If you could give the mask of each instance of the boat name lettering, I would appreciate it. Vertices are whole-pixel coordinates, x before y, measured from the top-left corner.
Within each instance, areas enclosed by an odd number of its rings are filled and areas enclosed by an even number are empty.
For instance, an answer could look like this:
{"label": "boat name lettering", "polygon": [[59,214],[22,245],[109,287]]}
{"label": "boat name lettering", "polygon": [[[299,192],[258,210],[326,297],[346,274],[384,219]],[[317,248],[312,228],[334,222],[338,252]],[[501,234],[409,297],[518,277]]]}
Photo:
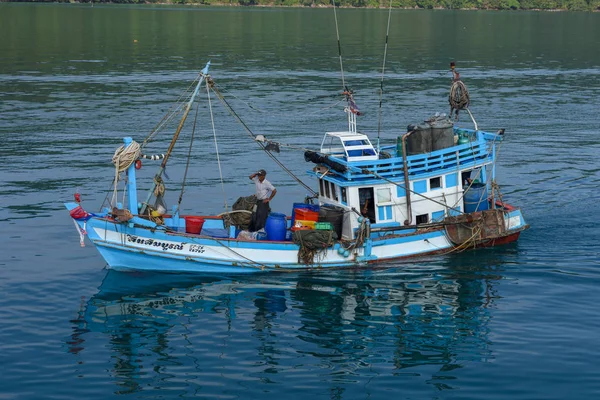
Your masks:
{"label": "boat name lettering", "polygon": [[204,246],[202,245],[190,245],[190,252],[204,253],[205,251]]}
{"label": "boat name lettering", "polygon": [[177,244],[158,241],[151,239],[146,239],[131,235],[127,235],[127,241],[138,244],[146,245],[150,246],[159,247],[166,251],[171,249],[178,250],[183,250],[184,246],[183,244]]}

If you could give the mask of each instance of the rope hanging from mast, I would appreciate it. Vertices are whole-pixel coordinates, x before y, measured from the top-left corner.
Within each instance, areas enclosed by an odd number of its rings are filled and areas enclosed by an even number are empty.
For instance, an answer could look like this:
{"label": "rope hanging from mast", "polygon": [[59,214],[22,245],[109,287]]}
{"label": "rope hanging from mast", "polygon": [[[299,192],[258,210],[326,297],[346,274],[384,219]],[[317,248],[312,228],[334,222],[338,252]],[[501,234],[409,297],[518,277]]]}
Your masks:
{"label": "rope hanging from mast", "polygon": [[218,146],[214,121],[214,117],[213,115],[211,98],[210,93],[210,87],[209,78],[205,82],[211,121],[211,123],[213,134],[216,154],[219,171],[222,189],[223,194],[224,198],[225,211],[229,210],[228,209],[227,198],[224,183]]}
{"label": "rope hanging from mast", "polygon": [[452,119],[453,112],[455,112],[455,120],[458,121],[459,115],[459,111],[465,109],[468,111],[468,108],[470,104],[470,98],[469,93],[465,85],[460,78],[460,74],[455,69],[455,63],[451,61],[451,71],[453,75],[453,82],[450,89],[449,99],[449,103],[451,108],[450,113],[450,119]]}

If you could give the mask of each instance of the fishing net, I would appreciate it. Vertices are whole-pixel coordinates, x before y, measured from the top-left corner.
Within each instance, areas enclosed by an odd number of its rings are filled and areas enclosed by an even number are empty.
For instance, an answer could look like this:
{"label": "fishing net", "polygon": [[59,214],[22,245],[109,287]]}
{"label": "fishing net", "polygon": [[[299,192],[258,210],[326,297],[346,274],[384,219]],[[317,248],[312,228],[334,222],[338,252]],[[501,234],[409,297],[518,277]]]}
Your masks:
{"label": "fishing net", "polygon": [[256,195],[238,198],[232,207],[232,211],[222,216],[225,228],[228,229],[232,225],[241,230],[248,230],[252,216],[252,211],[257,201]]}
{"label": "fishing net", "polygon": [[337,238],[335,231],[329,230],[299,230],[293,233],[293,241],[300,246],[298,253],[298,262],[303,264],[310,265],[314,264],[315,260],[319,261],[319,256],[324,253],[326,249],[334,245]]}

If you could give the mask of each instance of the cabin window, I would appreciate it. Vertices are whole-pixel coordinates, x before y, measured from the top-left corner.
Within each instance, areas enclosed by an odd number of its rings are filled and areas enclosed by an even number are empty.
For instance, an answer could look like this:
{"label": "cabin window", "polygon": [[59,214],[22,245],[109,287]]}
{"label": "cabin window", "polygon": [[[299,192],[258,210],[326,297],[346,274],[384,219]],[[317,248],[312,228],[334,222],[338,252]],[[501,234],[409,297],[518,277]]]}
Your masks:
{"label": "cabin window", "polygon": [[424,224],[428,222],[428,214],[423,214],[421,215],[417,215],[416,218],[416,223],[417,225],[422,224]]}
{"label": "cabin window", "polygon": [[347,204],[347,192],[346,188],[342,187],[341,188],[341,199],[342,203]]}
{"label": "cabin window", "polygon": [[378,204],[387,203],[391,203],[392,201],[390,188],[379,188],[381,189],[377,189],[377,202]]}
{"label": "cabin window", "polygon": [[442,188],[441,179],[441,177],[434,177],[436,178],[432,178],[429,180],[430,186],[430,190],[432,190]]}
{"label": "cabin window", "polygon": [[387,187],[385,188],[378,188],[376,191],[378,222],[388,221],[393,219],[392,206],[392,199],[391,188]]}
{"label": "cabin window", "polygon": [[385,205],[381,206],[381,205],[377,207],[378,215],[378,222],[382,222],[386,221],[393,220],[393,215],[392,206],[390,205]]}
{"label": "cabin window", "polygon": [[331,191],[332,197],[330,197],[336,201],[338,201],[338,196],[335,184],[332,181],[331,184]]}

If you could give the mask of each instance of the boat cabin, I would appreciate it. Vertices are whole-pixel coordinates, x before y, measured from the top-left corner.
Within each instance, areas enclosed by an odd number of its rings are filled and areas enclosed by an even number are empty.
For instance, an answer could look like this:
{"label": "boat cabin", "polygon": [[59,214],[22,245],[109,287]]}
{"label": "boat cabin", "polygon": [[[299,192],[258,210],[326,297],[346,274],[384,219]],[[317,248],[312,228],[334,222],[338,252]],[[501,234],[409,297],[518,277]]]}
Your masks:
{"label": "boat cabin", "polygon": [[[341,207],[346,210],[343,233],[344,239],[352,239],[359,224],[358,219],[361,215],[369,220],[373,228],[382,227],[391,228],[440,222],[446,217],[460,214],[465,211],[463,199],[466,179],[471,178],[485,182],[488,173],[494,174],[490,168],[496,153],[492,150],[494,141],[500,140],[497,136],[479,131],[457,129],[456,135],[468,135],[470,139],[465,143],[450,144],[443,148],[415,154],[410,154],[405,158],[398,150],[398,145],[383,146],[381,157],[366,135],[352,132],[327,132],[321,144],[321,154],[327,157],[328,165],[318,161],[310,173],[318,180],[319,194],[319,203]],[[337,164],[344,168],[332,168],[331,164]],[[404,189],[408,183],[409,190]]]}

